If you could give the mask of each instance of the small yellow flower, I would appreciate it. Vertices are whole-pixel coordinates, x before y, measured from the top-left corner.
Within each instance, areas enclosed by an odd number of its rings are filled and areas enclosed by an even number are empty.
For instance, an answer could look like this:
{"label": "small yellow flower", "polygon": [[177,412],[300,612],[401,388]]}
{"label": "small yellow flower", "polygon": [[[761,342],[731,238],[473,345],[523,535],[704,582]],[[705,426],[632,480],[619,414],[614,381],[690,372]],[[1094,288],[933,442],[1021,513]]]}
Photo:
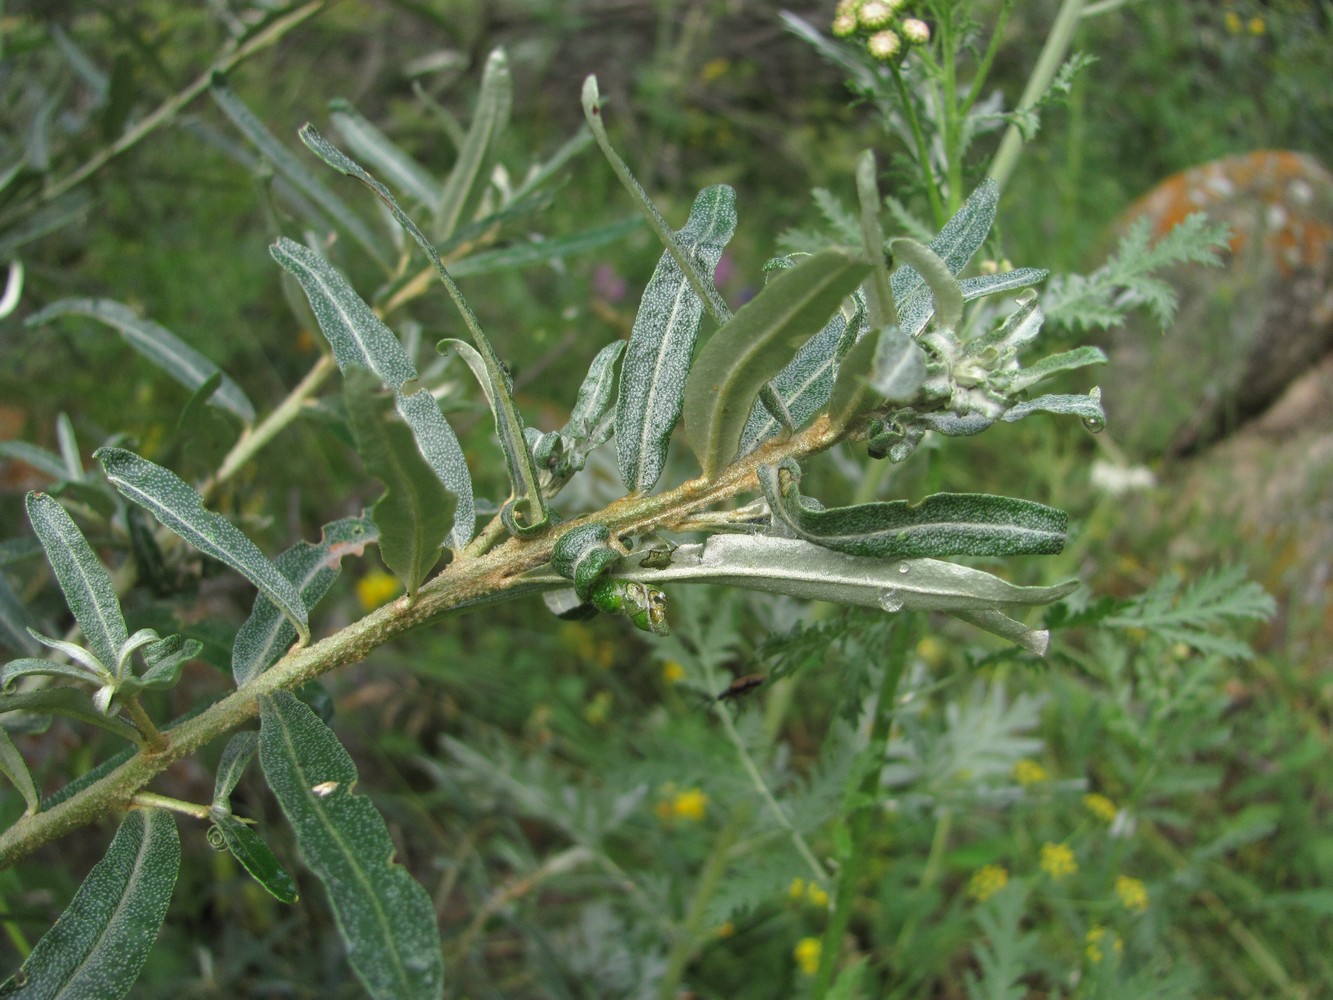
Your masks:
{"label": "small yellow flower", "polygon": [[1006,886],[1009,878],[1007,870],[1001,866],[995,865],[986,865],[975,872],[969,881],[967,889],[967,895],[979,902],[985,902]]}
{"label": "small yellow flower", "polygon": [[355,588],[358,601],[363,610],[368,612],[386,603],[399,593],[400,586],[396,577],[381,570],[373,570],[358,580]]}
{"label": "small yellow flower", "polygon": [[867,49],[871,56],[880,61],[887,62],[897,56],[901,49],[901,40],[896,32],[889,30],[884,30],[876,33],[867,40]]}
{"label": "small yellow flower", "polygon": [[1256,16],[1251,18],[1247,23],[1246,27],[1251,35],[1256,36],[1260,36],[1264,34],[1266,30],[1266,25],[1264,21],[1261,17]]}
{"label": "small yellow flower", "polygon": [[1097,818],[1107,823],[1111,823],[1117,815],[1117,809],[1113,801],[1107,797],[1098,793],[1090,793],[1083,796],[1083,803],[1086,809]]}
{"label": "small yellow flower", "polygon": [[799,901],[804,897],[806,889],[806,884],[804,878],[796,877],[792,881],[789,887],[788,894],[789,898],[794,901]]}
{"label": "small yellow flower", "polygon": [[[1104,958],[1104,948],[1108,942],[1108,933],[1105,928],[1094,925],[1087,933],[1085,937],[1085,955],[1090,964],[1099,964]],[[1118,957],[1123,953],[1124,945],[1122,940],[1118,935],[1111,933],[1109,937],[1109,943],[1112,951]]]}
{"label": "small yellow flower", "polygon": [[1078,866],[1071,849],[1066,844],[1044,843],[1040,850],[1040,866],[1053,880],[1059,880],[1077,872]]}
{"label": "small yellow flower", "polygon": [[1022,786],[1029,786],[1048,781],[1048,773],[1040,763],[1030,759],[1022,759],[1014,763],[1011,774]]}
{"label": "small yellow flower", "polygon": [[721,939],[727,938],[733,936],[736,930],[735,924],[731,921],[727,920],[716,928],[715,936]]}
{"label": "small yellow flower", "polygon": [[822,947],[821,941],[817,938],[807,937],[800,940],[793,950],[793,957],[803,973],[807,975],[814,975],[819,969]]}
{"label": "small yellow flower", "polygon": [[702,66],[699,72],[700,82],[709,83],[725,75],[730,70],[730,61],[722,56],[711,60]]}
{"label": "small yellow flower", "polygon": [[931,668],[941,667],[945,662],[948,654],[948,650],[944,643],[937,637],[933,635],[927,635],[918,642],[916,649],[917,655]]}
{"label": "small yellow flower", "polygon": [[677,793],[672,801],[672,810],[675,817],[692,822],[699,822],[704,818],[708,802],[708,796],[697,788],[683,790]]}
{"label": "small yellow flower", "polygon": [[603,690],[598,692],[583,708],[583,715],[586,721],[595,726],[603,725],[608,719],[614,698],[611,692]]}
{"label": "small yellow flower", "polygon": [[1226,31],[1231,34],[1239,34],[1242,29],[1242,21],[1239,15],[1233,10],[1227,10],[1224,14],[1223,20]]}
{"label": "small yellow flower", "polygon": [[666,660],[663,665],[662,672],[663,680],[668,684],[674,685],[684,680],[686,673],[684,666],[678,662],[673,660]]}
{"label": "small yellow flower", "polygon": [[829,896],[826,890],[812,881],[807,888],[806,896],[810,904],[820,909],[824,909],[828,907],[829,901]]}
{"label": "small yellow flower", "polygon": [[1143,912],[1147,908],[1149,901],[1148,894],[1144,883],[1139,879],[1122,875],[1117,877],[1115,885],[1115,890],[1123,906],[1128,910],[1135,912]]}

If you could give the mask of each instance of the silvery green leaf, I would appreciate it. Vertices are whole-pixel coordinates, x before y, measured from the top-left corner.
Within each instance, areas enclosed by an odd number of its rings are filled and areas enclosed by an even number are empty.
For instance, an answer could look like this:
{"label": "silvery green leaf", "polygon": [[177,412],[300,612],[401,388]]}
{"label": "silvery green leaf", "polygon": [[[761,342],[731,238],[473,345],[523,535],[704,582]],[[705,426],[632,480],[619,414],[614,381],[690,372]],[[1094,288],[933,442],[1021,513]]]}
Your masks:
{"label": "silvery green leaf", "polygon": [[915,397],[927,375],[926,359],[922,349],[915,339],[908,336],[896,327],[887,327],[879,332],[874,361],[870,376],[870,386],[881,398],[894,403],[906,403]]}
{"label": "silvery green leaf", "polygon": [[873,406],[875,400],[866,374],[872,371],[878,347],[879,331],[872,330],[859,337],[839,363],[833,382],[826,409],[831,422],[840,427],[844,427],[854,418]]}
{"label": "silvery green leaf", "polygon": [[1045,656],[1049,646],[1050,632],[1045,629],[1034,629],[996,610],[962,610],[951,613],[959,619],[1007,640],[1037,656]]}
{"label": "silvery green leaf", "polygon": [[795,351],[826,325],[845,297],[852,294],[871,266],[857,257],[840,250],[826,250],[806,258],[792,268],[778,272],[762,290],[717,331],[699,353],[685,386],[686,436],[707,477],[714,475],[737,455],[745,425],[763,386],[786,366]]}
{"label": "silvery green leaf", "polygon": [[418,448],[414,434],[404,423],[390,418],[391,401],[380,394],[378,378],[363,369],[349,368],[345,375],[344,403],[358,453],[367,471],[385,485],[385,491],[372,510],[379,533],[380,554],[386,565],[403,583],[410,599],[414,597],[421,582],[440,560],[443,544],[452,526],[456,500],[435,475]]}
{"label": "silvery green leaf", "polygon": [[100,682],[114,680],[111,669],[102,663],[94,653],[74,642],[52,638],[30,629],[29,634],[44,646],[57,650],[84,668],[93,677]]}
{"label": "silvery green leaf", "polygon": [[40,675],[67,678],[82,682],[101,683],[111,678],[109,673],[49,659],[24,657],[9,661],[0,670],[0,689],[7,689],[12,682],[22,676]]}
{"label": "silvery green leaf", "polygon": [[873,150],[866,149],[858,157],[855,175],[860,212],[859,221],[862,248],[867,260],[871,262],[871,272],[865,286],[869,322],[872,327],[879,328],[898,324],[897,310],[891,288],[888,268],[882,251],[885,241],[879,215],[881,202],[877,184],[877,169]]}
{"label": "silvery green leaf", "polygon": [[605,524],[591,523],[573,529],[564,534],[554,546],[551,562],[552,568],[562,576],[574,582],[576,594],[584,601],[589,600],[593,586],[606,570],[617,562],[622,556],[608,545],[609,530]]}
{"label": "silvery green leaf", "polygon": [[418,450],[446,490],[455,497],[454,517],[448,538],[451,549],[460,550],[472,539],[475,527],[475,513],[472,483],[464,454],[456,435],[441,411],[438,402],[429,391],[421,390],[410,396],[395,392],[395,410],[412,431]]}
{"label": "silvery green leaf", "polygon": [[643,225],[639,218],[629,218],[565,236],[535,240],[468,255],[450,266],[450,272],[456,277],[472,276],[510,270],[515,270],[587,252],[619,241]]}
{"label": "silvery green leaf", "polygon": [[178,682],[185,663],[199,656],[203,648],[202,642],[173,635],[157,641],[146,649],[144,656],[147,667],[141,676],[123,675],[121,689],[129,691],[158,688],[170,688]]}
{"label": "silvery green leaf", "polygon": [[27,631],[34,624],[26,609],[12,589],[3,573],[0,573],[0,641],[14,651],[19,653],[32,654],[38,652],[40,647]]}
{"label": "silvery green leaf", "polygon": [[512,399],[508,374],[434,246],[401,208],[387,188],[325,139],[311,126],[305,125],[299,135],[309,149],[331,166],[368,186],[428,257],[468,328],[484,366],[489,399],[496,418],[497,433],[512,485],[511,499],[503,506],[502,517],[507,528],[517,535],[529,535],[544,530],[548,523],[548,515],[532,457],[524,441],[523,421]]}
{"label": "silvery green leaf", "polygon": [[293,878],[281,865],[271,850],[254,830],[229,812],[213,814],[214,828],[223,845],[252,877],[279,902],[290,904],[296,902],[299,897],[298,888]]}
{"label": "silvery green leaf", "polygon": [[180,866],[180,842],[174,818],[165,809],[136,810],[126,814],[104,858],[95,865],[64,912],[32,950],[18,973],[0,986],[0,995],[28,1000],[91,998],[114,1000],[128,996],[161,930]]}
{"label": "silvery green leaf", "polygon": [[258,733],[254,731],[243,731],[232,736],[225,747],[217,768],[213,806],[214,811],[230,811],[229,798],[258,749]]}
{"label": "silvery green leaf", "polygon": [[1040,333],[1045,316],[1037,301],[1037,292],[1030,290],[1017,297],[1018,308],[1000,326],[973,339],[965,344],[965,353],[970,356],[979,356],[984,353],[1001,352],[1016,352],[1034,340]]}
{"label": "silvery green leaf", "polygon": [[424,166],[390,139],[346,101],[336,100],[331,103],[333,123],[353,153],[373,166],[394,185],[420,203],[434,208],[438,202],[439,184]]}
{"label": "silvery green leaf", "polygon": [[[119,718],[106,716],[92,707],[88,694],[72,687],[58,686],[11,694],[0,694],[0,714],[22,712],[40,715],[56,715],[107,730],[118,737],[138,746],[143,742],[135,728]],[[63,789],[47,800],[48,807],[62,798]],[[132,748],[126,752],[125,760],[133,753]]]}
{"label": "silvery green leaf", "polygon": [[31,816],[40,809],[40,797],[24,759],[5,728],[0,727],[0,773],[4,774],[21,794],[25,802],[25,816]]}
{"label": "silvery green leaf", "polygon": [[[657,481],[665,464],[669,438],[681,415],[690,366],[704,305],[671,251],[664,252],[644,292],[621,369],[620,389],[616,407],[616,448],[623,483],[631,493],[648,492]],[[719,185],[703,189],[696,198],[685,226],[675,236],[678,246],[710,284],[718,263],[737,223],[734,192],[729,186]]]}
{"label": "silvery green leaf", "polygon": [[961,289],[945,261],[928,247],[908,238],[900,238],[891,241],[890,245],[896,261],[910,267],[919,274],[927,286],[933,299],[933,310],[938,326],[955,331],[961,321],[964,301]]}
{"label": "silvery green leaf", "polygon": [[[1000,189],[993,180],[988,179],[976,189],[928,246],[943,262],[952,276],[960,273],[984,242],[994,220]],[[915,336],[924,328],[932,313],[931,293],[922,275],[909,266],[896,268],[891,279],[892,293],[898,308],[900,328],[910,336]]]}
{"label": "silvery green leaf", "polygon": [[0,442],[0,457],[20,462],[30,466],[50,479],[53,483],[62,482],[68,478],[66,469],[61,457],[56,454],[29,442],[14,440]]}
{"label": "silvery green leaf", "polygon": [[394,334],[360,297],[342,275],[320,255],[295,241],[282,237],[270,247],[270,254],[299,281],[322,330],[331,345],[336,363],[345,374],[351,364],[373,371],[389,389],[400,389],[404,382],[417,378],[417,372]]}
{"label": "silvery green leaf", "polygon": [[610,408],[615,386],[615,366],[626,346],[624,341],[616,340],[602,348],[595,357],[583,382],[580,387],[569,419],[561,433],[574,442],[585,441],[590,438]]}
{"label": "silvery green leaf", "polygon": [[980,494],[936,494],[914,503],[903,501],[866,503],[854,506],[817,510],[803,504],[799,489],[799,469],[793,474],[791,466],[762,466],[757,472],[775,522],[783,525],[799,538],[851,555],[883,558],[932,557],[960,554],[994,556],[1058,553],[1063,547],[1068,520],[1066,513],[1031,501]]}
{"label": "silvery green leaf", "polygon": [[961,415],[948,411],[935,411],[917,415],[916,421],[927,429],[948,436],[958,437],[963,436],[972,436],[985,430],[994,423],[994,419],[979,413],[969,413]]}
{"label": "silvery green leaf", "polygon": [[[116,330],[129,346],[159,367],[180,384],[192,392],[197,391],[220,368],[163,326],[139,316],[127,306],[109,299],[73,298],[56,301],[28,318],[25,324],[31,327],[45,323],[58,316],[81,316],[96,320]],[[254,422],[255,412],[252,404],[237,384],[224,373],[219,386],[209,401],[233,413],[248,425]]]}
{"label": "silvery green leaf", "polygon": [[[826,326],[800,349],[792,360],[772,381],[773,390],[786,407],[794,428],[802,428],[829,400],[840,363],[855,343],[864,320],[865,294],[857,289],[850,303],[844,303]],[[780,430],[779,420],[764,407],[761,400],[752,410],[742,435],[740,454],[745,455]]]}
{"label": "silvery green leaf", "polygon": [[291,583],[241,531],[223,517],[204,508],[199,494],[175,474],[124,449],[104,447],[94,453],[109,481],[129,500],[148,511],[164,525],[203,553],[224,563],[243,575],[271,599],[296,626],[302,645],[309,640],[308,616],[299,594]]}
{"label": "silvery green leaf", "polygon": [[[489,370],[482,355],[467,342],[454,338],[442,338],[436,345],[437,352],[444,356],[452,349],[471,371],[486,399],[488,406],[497,421],[501,418],[496,406]],[[512,392],[512,384],[507,370],[502,369],[501,373],[504,386]],[[525,439],[528,428],[524,427]]]}
{"label": "silvery green leaf", "polygon": [[326,888],[352,968],[372,998],[430,1000],[443,994],[443,968],[439,930],[430,898],[403,867],[392,862],[395,849],[383,819],[368,798],[354,793],[358,775],[353,761],[332,732],[309,709],[288,692],[260,698],[260,759],[266,778],[293,828],[302,857]]}
{"label": "silvery green leaf", "polygon": [[[66,413],[61,412],[56,421],[56,429],[61,455],[65,468],[65,474],[68,479],[75,480],[82,478],[84,474],[81,454],[72,422]],[[223,377],[220,372],[215,372],[214,377]]]}
{"label": "silvery green leaf", "polygon": [[1005,272],[962,279],[959,284],[965,302],[972,301],[978,298],[1027,287],[1044,280],[1050,273],[1046,270],[1031,268],[1016,268]]}
{"label": "silvery green leaf", "polygon": [[337,225],[344,230],[379,264],[387,271],[392,269],[389,258],[380,241],[359,217],[354,214],[343,201],[327,189],[321,182],[300,160],[275,138],[254,114],[219,78],[215,78],[210,91],[212,97],[231,121],[261,152],[272,163],[278,172],[314,203]]}
{"label": "silvery green leaf", "polygon": [[[305,607],[312,610],[338,577],[342,558],[362,555],[367,545],[377,542],[378,532],[372,519],[363,515],[341,519],[324,526],[318,543],[299,542],[279,555],[274,563],[299,591]],[[238,687],[264,671],[283,655],[296,639],[296,631],[274,603],[261,593],[257,596],[251,613],[237,633],[232,652],[232,671]]]}
{"label": "silvery green leaf", "polygon": [[92,652],[103,667],[113,670],[120,649],[128,635],[119,601],[109,575],[76,525],[58,501],[46,494],[30,491],[25,500],[28,517],[45,551],[67,603],[86,639]]}
{"label": "silvery green leaf", "polygon": [[1044,412],[1062,415],[1071,415],[1080,417],[1091,427],[1100,430],[1105,423],[1105,414],[1102,406],[1099,389],[1095,388],[1087,395],[1071,394],[1048,394],[1015,405],[1006,411],[1001,418],[1004,422],[1015,422],[1036,412]]}
{"label": "silvery green leaf", "polygon": [[1101,349],[1093,346],[1082,346],[1072,350],[1048,356],[1015,372],[1010,376],[1007,388],[1011,393],[1026,389],[1055,374],[1095,364],[1107,363],[1107,357]]}
{"label": "silvery green leaf", "polygon": [[477,107],[457,159],[436,201],[436,220],[438,233],[450,234],[455,230],[467,204],[488,179],[484,169],[492,158],[499,138],[507,126],[512,103],[512,78],[506,56],[502,48],[496,48],[488,55],[482,78]]}
{"label": "silvery green leaf", "polygon": [[155,644],[159,644],[164,641],[153,628],[138,629],[134,634],[130,635],[117,651],[113,666],[113,670],[117,677],[123,676],[126,672],[134,653],[141,648]]}

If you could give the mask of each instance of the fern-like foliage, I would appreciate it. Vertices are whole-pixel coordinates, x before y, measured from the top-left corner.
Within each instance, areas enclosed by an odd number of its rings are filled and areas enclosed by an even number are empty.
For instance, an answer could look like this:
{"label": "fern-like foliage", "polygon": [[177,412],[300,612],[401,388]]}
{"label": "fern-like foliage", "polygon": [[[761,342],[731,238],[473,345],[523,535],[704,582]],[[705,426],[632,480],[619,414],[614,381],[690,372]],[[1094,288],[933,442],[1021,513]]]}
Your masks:
{"label": "fern-like foliage", "polygon": [[1022,925],[1028,894],[1027,887],[1020,883],[1013,883],[997,894],[978,910],[976,919],[983,936],[974,949],[974,956],[981,972],[980,978],[967,973],[965,981],[968,1000],[1021,1000],[1029,994],[1020,980],[1032,971],[1036,962],[1040,939],[1036,932],[1023,932]]}
{"label": "fern-like foliage", "polygon": [[1234,567],[1202,576],[1186,586],[1175,575],[1167,574],[1144,593],[1120,603],[1102,622],[1113,627],[1143,629],[1169,643],[1183,643],[1200,652],[1238,659],[1248,659],[1254,654],[1251,646],[1227,633],[1246,622],[1265,620],[1275,612],[1275,601],[1260,585],[1247,579],[1244,567]]}
{"label": "fern-like foliage", "polygon": [[1106,329],[1121,323],[1130,312],[1139,307],[1147,308],[1161,327],[1168,327],[1177,305],[1174,289],[1155,273],[1181,263],[1220,264],[1219,251],[1225,246],[1229,230],[1225,224],[1210,221],[1204,213],[1192,214],[1154,244],[1151,238],[1151,220],[1145,216],[1135,221],[1120,240],[1115,253],[1103,266],[1087,275],[1058,276],[1051,278],[1042,301],[1048,324],[1072,330]]}

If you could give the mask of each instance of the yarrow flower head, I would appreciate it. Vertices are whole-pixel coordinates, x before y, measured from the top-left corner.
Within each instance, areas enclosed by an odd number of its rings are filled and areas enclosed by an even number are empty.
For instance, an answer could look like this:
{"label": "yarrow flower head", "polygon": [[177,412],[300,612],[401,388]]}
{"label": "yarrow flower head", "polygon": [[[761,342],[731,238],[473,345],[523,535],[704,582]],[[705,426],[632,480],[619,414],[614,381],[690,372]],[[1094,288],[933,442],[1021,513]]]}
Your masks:
{"label": "yarrow flower head", "polygon": [[1083,796],[1083,803],[1086,809],[1096,817],[1104,822],[1109,823],[1115,819],[1118,811],[1114,803],[1107,797],[1098,793],[1090,793]]}
{"label": "yarrow flower head", "polygon": [[1040,866],[1053,880],[1059,880],[1077,872],[1078,866],[1071,849],[1066,844],[1044,843],[1040,850]]}
{"label": "yarrow flower head", "polygon": [[867,49],[874,59],[886,62],[896,57],[901,50],[901,40],[897,33],[890,30],[878,31],[867,40]]}
{"label": "yarrow flower head", "polygon": [[968,896],[979,902],[984,902],[1006,887],[1009,877],[1007,870],[1001,866],[991,864],[983,867],[975,872],[969,881],[966,892]]}
{"label": "yarrow flower head", "polygon": [[663,795],[655,805],[655,813],[663,823],[672,824],[677,821],[700,822],[705,816],[709,799],[706,793],[697,788],[679,789],[673,784],[668,784],[662,789]]}
{"label": "yarrow flower head", "polygon": [[1125,908],[1133,912],[1143,912],[1147,908],[1149,900],[1145,884],[1139,879],[1128,876],[1122,875],[1117,877],[1115,884],[1115,890]]}
{"label": "yarrow flower head", "polygon": [[799,940],[793,951],[793,956],[798,966],[804,974],[812,976],[818,971],[822,949],[821,941],[817,938],[807,937]]}
{"label": "yarrow flower head", "polygon": [[789,886],[788,895],[792,901],[797,902],[807,901],[812,905],[818,908],[826,908],[829,901],[829,894],[816,882],[812,881],[808,883],[800,877],[795,877]]}
{"label": "yarrow flower head", "polygon": [[1012,774],[1015,780],[1024,786],[1028,786],[1048,781],[1048,774],[1044,767],[1036,761],[1025,758],[1018,761],[1012,766]]}
{"label": "yarrow flower head", "polygon": [[1085,937],[1085,956],[1091,964],[1099,964],[1104,958],[1104,948],[1109,944],[1112,951],[1118,958],[1123,953],[1124,947],[1123,940],[1116,934],[1110,933],[1103,927],[1095,925],[1090,928]]}

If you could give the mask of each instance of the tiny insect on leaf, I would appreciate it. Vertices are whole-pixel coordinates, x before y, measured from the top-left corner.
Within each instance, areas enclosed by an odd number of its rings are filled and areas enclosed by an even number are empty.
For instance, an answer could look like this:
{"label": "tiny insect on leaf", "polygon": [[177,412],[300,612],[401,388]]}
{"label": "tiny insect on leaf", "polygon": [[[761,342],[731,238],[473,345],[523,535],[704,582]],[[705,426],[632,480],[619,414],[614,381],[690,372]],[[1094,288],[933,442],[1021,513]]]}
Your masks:
{"label": "tiny insect on leaf", "polygon": [[758,673],[752,673],[735,678],[728,687],[716,696],[716,701],[722,701],[738,699],[747,695],[766,681],[766,675]]}

